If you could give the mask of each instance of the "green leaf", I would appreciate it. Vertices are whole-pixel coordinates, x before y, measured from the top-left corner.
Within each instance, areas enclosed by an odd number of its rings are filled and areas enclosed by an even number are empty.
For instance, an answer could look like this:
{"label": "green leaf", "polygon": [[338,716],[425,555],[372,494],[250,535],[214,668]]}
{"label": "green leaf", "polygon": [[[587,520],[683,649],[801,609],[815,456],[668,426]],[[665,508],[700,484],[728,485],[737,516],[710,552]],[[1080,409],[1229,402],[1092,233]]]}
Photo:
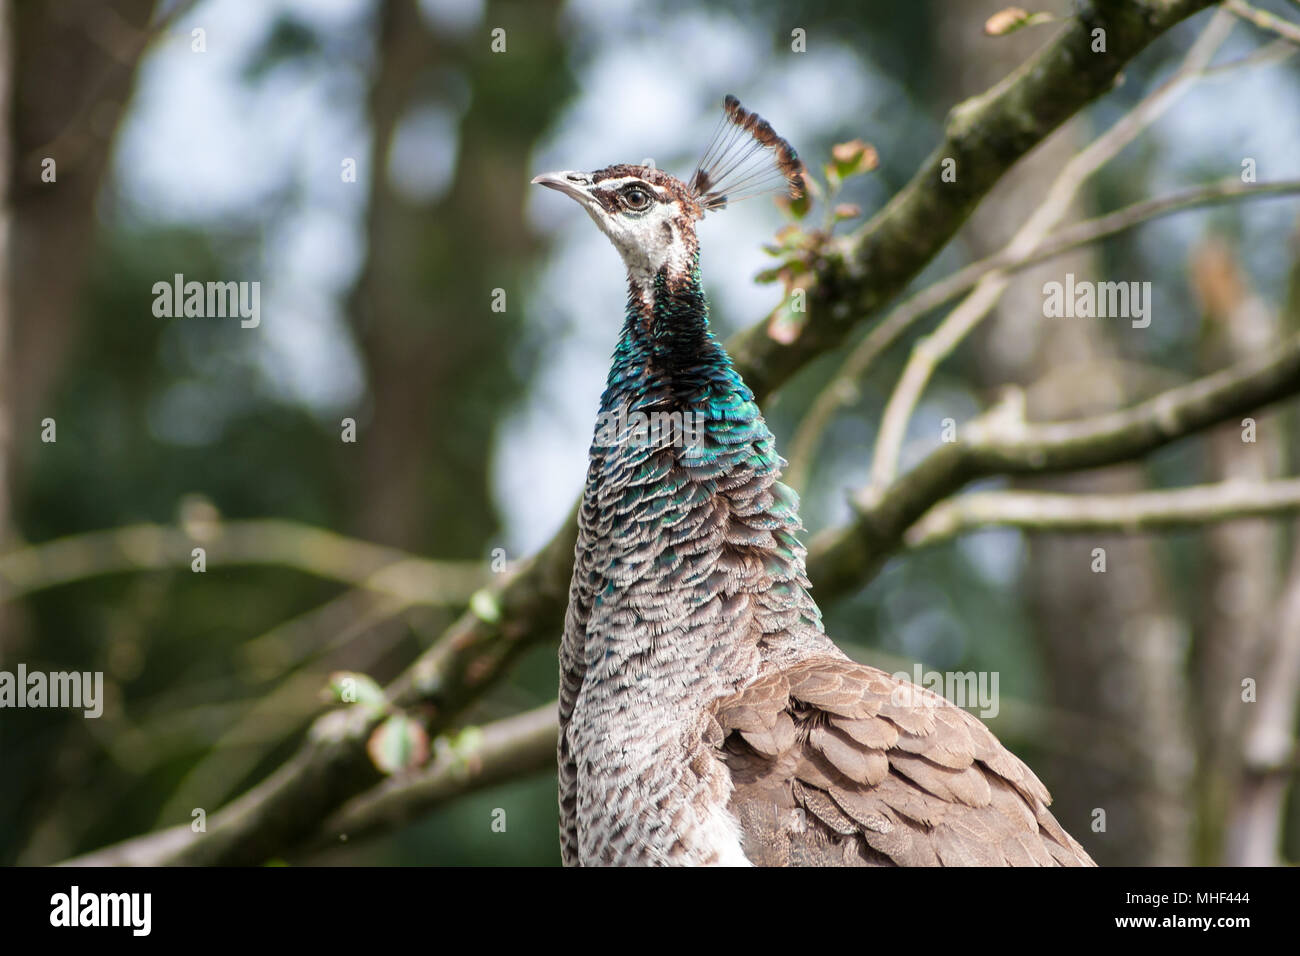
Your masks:
{"label": "green leaf", "polygon": [[389,717],[372,732],[367,744],[367,750],[375,766],[387,775],[421,766],[428,759],[429,745],[427,733],[419,722],[400,712]]}
{"label": "green leaf", "polygon": [[805,233],[796,224],[789,224],[782,227],[776,232],[774,238],[780,243],[782,250],[789,251],[797,249],[803,244]]}
{"label": "green leaf", "polygon": [[368,675],[362,673],[341,671],[330,674],[328,692],[335,701],[346,704],[359,704],[379,713],[387,708],[387,699],[382,688]]}
{"label": "green leaf", "polygon": [[501,620],[501,607],[497,595],[489,589],[483,588],[475,592],[471,597],[469,603],[469,609],[477,617],[486,623],[495,624]]}
{"label": "green leaf", "polygon": [[834,145],[831,150],[833,167],[837,177],[842,180],[874,170],[879,164],[878,154],[874,147],[860,139],[850,141]]}
{"label": "green leaf", "polygon": [[452,740],[452,748],[460,757],[464,758],[472,754],[482,747],[484,738],[481,728],[477,726],[466,726]]}
{"label": "green leaf", "polygon": [[470,726],[463,729],[450,740],[450,748],[454,756],[454,762],[452,766],[453,774],[463,779],[467,778],[481,769],[481,756],[479,752],[483,744],[484,737],[480,727]]}
{"label": "green leaf", "polygon": [[832,192],[837,191],[841,183],[842,178],[838,171],[838,165],[833,161],[825,164],[823,168],[824,175],[829,188]]}
{"label": "green leaf", "polygon": [[796,311],[791,306],[792,294],[788,294],[781,304],[772,314],[768,324],[767,333],[773,340],[783,344],[789,344],[797,339],[802,331],[807,321],[807,313],[803,311]]}
{"label": "green leaf", "polygon": [[[806,216],[811,207],[811,199],[810,192],[806,187],[804,191],[798,198],[792,198],[787,195],[780,195],[776,197],[776,204],[793,219],[800,220]],[[809,181],[805,178],[805,184]]]}

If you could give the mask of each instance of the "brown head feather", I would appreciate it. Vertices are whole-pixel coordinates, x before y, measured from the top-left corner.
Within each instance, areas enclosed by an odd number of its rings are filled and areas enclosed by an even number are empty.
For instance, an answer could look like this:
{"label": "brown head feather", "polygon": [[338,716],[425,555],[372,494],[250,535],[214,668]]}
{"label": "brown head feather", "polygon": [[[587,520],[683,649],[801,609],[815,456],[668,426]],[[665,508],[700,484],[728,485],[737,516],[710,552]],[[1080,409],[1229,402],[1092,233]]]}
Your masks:
{"label": "brown head feather", "polygon": [[723,121],[691,178],[689,187],[702,209],[709,211],[725,208],[729,202],[775,191],[787,191],[791,198],[802,197],[804,190],[802,166],[795,151],[786,140],[778,135],[767,121],[744,108],[735,96],[726,95]]}

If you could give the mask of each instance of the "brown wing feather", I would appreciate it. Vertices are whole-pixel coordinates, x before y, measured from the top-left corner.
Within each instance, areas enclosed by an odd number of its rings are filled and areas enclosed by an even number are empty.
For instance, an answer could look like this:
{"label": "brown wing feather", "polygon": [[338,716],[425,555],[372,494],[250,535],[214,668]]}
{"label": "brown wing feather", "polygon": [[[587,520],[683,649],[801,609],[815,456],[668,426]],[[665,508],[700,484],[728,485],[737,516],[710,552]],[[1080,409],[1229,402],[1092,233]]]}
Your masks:
{"label": "brown wing feather", "polygon": [[767,672],[737,694],[718,702],[716,714],[734,787],[729,806],[741,825],[746,855],[757,865],[822,865],[980,866],[1095,865],[1082,847],[1063,830],[1047,809],[1051,797],[1036,776],[974,717],[931,692],[846,659],[824,656]]}

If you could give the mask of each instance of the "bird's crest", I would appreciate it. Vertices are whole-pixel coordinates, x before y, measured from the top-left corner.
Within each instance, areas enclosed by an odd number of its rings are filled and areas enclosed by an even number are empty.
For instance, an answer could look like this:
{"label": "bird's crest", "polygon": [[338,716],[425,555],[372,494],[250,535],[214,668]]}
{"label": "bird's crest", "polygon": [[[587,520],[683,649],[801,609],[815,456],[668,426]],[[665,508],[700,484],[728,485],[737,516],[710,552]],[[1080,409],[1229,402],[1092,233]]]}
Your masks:
{"label": "bird's crest", "polygon": [[724,114],[704,154],[693,173],[688,188],[704,211],[716,211],[726,208],[728,203],[772,192],[787,191],[791,198],[802,197],[804,190],[802,166],[794,149],[761,117],[744,109],[735,96],[727,95],[724,102]]}

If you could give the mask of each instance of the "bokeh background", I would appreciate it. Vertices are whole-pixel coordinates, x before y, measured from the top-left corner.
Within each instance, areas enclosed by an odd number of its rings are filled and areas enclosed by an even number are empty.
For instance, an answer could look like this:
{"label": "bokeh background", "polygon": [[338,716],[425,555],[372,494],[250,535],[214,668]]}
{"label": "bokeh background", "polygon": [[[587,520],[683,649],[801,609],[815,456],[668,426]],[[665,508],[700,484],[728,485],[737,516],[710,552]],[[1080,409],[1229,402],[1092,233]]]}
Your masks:
{"label": "bokeh background", "polygon": [[[527,183],[536,172],[647,160],[684,176],[705,145],[727,92],[764,114],[815,168],[835,143],[860,137],[878,149],[880,168],[849,183],[842,198],[871,214],[905,183],[939,138],[947,109],[995,83],[1053,34],[1051,24],[994,39],[981,30],[998,0],[877,0],[873,3],[424,0],[9,1],[3,66],[11,104],[4,118],[7,340],[0,406],[7,429],[0,494],[0,667],[105,672],[107,707],[98,721],[60,710],[0,712],[0,863],[46,864],[213,810],[278,767],[327,703],[319,693],[335,670],[391,679],[462,611],[472,588],[451,588],[448,600],[384,615],[293,550],[304,526],[457,564],[469,580],[536,551],[566,519],[583,480],[594,411],[621,318],[626,286],[616,254],[576,205]],[[998,671],[1002,697],[993,729],[1045,779],[1061,819],[1102,863],[1220,863],[1239,770],[1204,684],[1236,646],[1278,625],[1296,541],[1291,521],[1263,519],[1168,535],[1032,537],[992,530],[894,561],[855,597],[826,609],[829,630],[853,656],[889,669]],[[918,411],[905,466],[934,444],[934,421],[975,415],[1004,381],[1029,385],[1040,418],[1106,409],[1228,363],[1299,320],[1294,198],[1200,210],[1161,220],[1018,277],[990,323],[938,374]],[[1236,172],[1252,156],[1264,181],[1300,176],[1300,57],[1280,57],[1203,78],[1084,189],[1081,217]],[[541,771],[456,801],[401,831],[306,858],[329,863],[557,864],[554,775]],[[1162,37],[1125,72],[1124,81],[1014,169],[921,281],[999,248],[1070,156],[1167,76],[1207,21],[1208,10]],[[812,532],[848,519],[848,492],[865,481],[877,420],[909,350],[896,347],[844,403],[799,482]],[[754,283],[781,211],[759,199],[702,224],[703,273],[722,335],[759,322],[778,303],[779,287]],[[98,532],[140,525],[199,527],[219,521],[249,521],[251,562],[190,571],[188,548],[167,568],[127,568]],[[1154,283],[1154,324],[1043,320],[1040,285],[1066,271]],[[179,273],[188,279],[261,282],[261,323],[154,317],[152,286]],[[1181,444],[1143,463],[1050,483],[1050,487],[1108,489],[1208,480],[1230,468],[1232,447],[1213,439]],[[556,694],[554,647],[535,648],[464,719],[467,726],[545,703]],[[779,392],[765,411],[783,449],[844,352],[818,360]],[[1263,468],[1296,475],[1294,408],[1261,414]],[[1222,46],[1220,63],[1255,53],[1271,39],[1242,23]],[[1300,859],[1300,808],[1288,802],[1277,837],[1279,859]],[[34,570],[12,557],[71,535]],[[1080,573],[1099,544],[1111,553],[1108,576]],[[1089,832],[1095,807],[1108,809],[1107,833]],[[508,810],[506,833],[490,828],[492,809]],[[792,29],[806,30],[807,52],[791,51]],[[57,182],[40,179],[45,157],[57,160]],[[342,419],[356,420],[357,441],[341,441]],[[57,442],[40,440],[45,418],[57,422]]]}

